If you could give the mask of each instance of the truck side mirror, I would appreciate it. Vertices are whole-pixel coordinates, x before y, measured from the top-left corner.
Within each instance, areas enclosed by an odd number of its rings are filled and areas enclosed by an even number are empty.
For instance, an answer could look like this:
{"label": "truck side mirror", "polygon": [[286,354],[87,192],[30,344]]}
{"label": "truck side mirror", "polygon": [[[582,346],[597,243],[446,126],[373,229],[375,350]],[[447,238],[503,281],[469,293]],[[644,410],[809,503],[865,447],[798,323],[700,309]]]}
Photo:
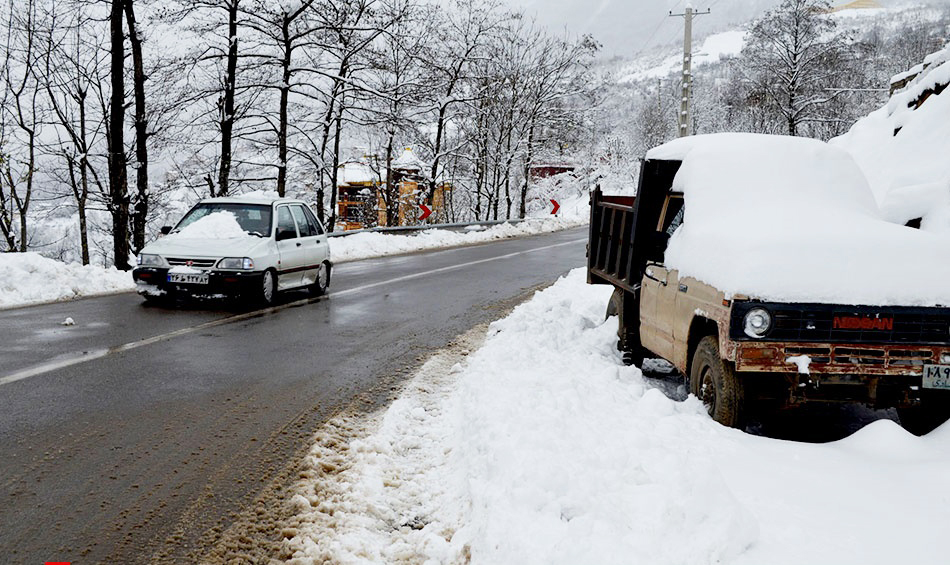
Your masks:
{"label": "truck side mirror", "polygon": [[167,226],[162,226],[160,229],[160,233],[163,235],[168,235],[171,231],[173,226],[169,226],[165,225]]}

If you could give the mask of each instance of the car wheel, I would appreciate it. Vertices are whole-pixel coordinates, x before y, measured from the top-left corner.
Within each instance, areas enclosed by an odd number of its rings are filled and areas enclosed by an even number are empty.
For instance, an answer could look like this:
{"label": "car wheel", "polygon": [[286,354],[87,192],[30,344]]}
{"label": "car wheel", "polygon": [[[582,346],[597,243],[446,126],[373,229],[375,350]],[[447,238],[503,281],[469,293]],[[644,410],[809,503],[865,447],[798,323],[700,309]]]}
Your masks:
{"label": "car wheel", "polygon": [[142,294],[145,304],[149,306],[166,306],[174,302],[174,297],[169,293],[167,292],[163,294]]}
{"label": "car wheel", "polygon": [[273,270],[265,270],[262,276],[261,285],[258,291],[257,301],[264,306],[270,306],[274,301],[277,292],[276,289],[276,277]]}
{"label": "car wheel", "polygon": [[950,393],[942,391],[923,390],[921,396],[920,405],[903,409],[897,409],[901,425],[908,431],[919,436],[926,435],[945,422],[950,418]]}
{"label": "car wheel", "polygon": [[719,355],[718,339],[714,336],[706,336],[699,342],[694,353],[690,370],[690,392],[702,401],[711,417],[722,425],[730,427],[738,427],[741,423],[742,402],[743,398],[741,383],[731,364],[721,359]]}
{"label": "car wheel", "polygon": [[313,285],[310,286],[310,291],[313,296],[322,296],[327,292],[330,282],[330,267],[325,261],[318,266],[316,279]]}

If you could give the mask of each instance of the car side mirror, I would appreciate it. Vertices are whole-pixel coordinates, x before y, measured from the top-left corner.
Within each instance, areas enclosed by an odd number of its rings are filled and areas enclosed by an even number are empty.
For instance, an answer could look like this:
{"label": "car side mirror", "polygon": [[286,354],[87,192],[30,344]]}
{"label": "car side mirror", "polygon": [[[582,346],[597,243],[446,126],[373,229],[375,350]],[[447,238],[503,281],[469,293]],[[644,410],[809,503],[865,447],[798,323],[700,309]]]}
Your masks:
{"label": "car side mirror", "polygon": [[296,231],[287,229],[282,229],[278,228],[276,235],[276,241],[280,241],[295,238],[296,236]]}
{"label": "car side mirror", "polygon": [[162,235],[168,235],[171,231],[173,226],[169,226],[165,225],[167,226],[163,226],[159,229]]}

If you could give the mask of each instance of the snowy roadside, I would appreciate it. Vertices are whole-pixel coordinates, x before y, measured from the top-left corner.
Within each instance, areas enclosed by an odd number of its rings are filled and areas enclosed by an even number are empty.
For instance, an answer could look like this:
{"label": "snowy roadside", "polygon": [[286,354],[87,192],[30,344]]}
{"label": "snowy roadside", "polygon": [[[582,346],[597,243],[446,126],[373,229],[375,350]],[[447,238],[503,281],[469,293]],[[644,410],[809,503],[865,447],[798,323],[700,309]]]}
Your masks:
{"label": "snowy roadside", "polygon": [[[107,268],[56,261],[33,252],[23,253],[0,253],[0,309],[131,291],[136,288],[130,273]],[[582,225],[588,221],[585,215],[577,214],[572,216],[529,220],[519,224],[502,224],[481,230],[458,233],[439,229],[428,230],[415,235],[393,235],[377,233],[366,233],[340,238],[330,238],[331,256],[336,263],[428,250],[461,246],[557,231]]]}
{"label": "snowy roadside", "polygon": [[34,252],[25,253],[0,253],[0,309],[38,303],[70,300],[81,297],[110,294],[134,290],[135,286],[130,273],[117,270],[113,267],[105,268],[89,265],[84,266],[78,263],[66,263],[44,257]]}
{"label": "snowy roadside", "polygon": [[[588,286],[579,268],[490,326],[486,334],[475,332],[427,362],[389,409],[368,422],[335,421],[320,435],[307,461],[309,468],[293,499],[298,513],[292,527],[286,529],[283,555],[290,564],[411,562],[448,563],[735,563],[739,564],[852,563],[944,563],[950,543],[942,531],[950,516],[950,424],[918,439],[889,421],[877,421],[842,441],[826,444],[803,444],[753,436],[712,423],[697,400],[671,401],[635,368],[623,367],[614,346],[616,319],[604,321],[603,313],[611,288]],[[467,353],[482,337],[485,341],[478,351]]]}
{"label": "snowy roadside", "polygon": [[428,250],[470,245],[504,239],[547,233],[571,228],[586,224],[589,217],[585,215],[581,217],[530,218],[518,224],[502,224],[485,228],[474,227],[460,232],[436,229],[422,231],[413,235],[395,235],[375,232],[366,232],[344,237],[330,238],[331,256],[336,264],[363,259]]}

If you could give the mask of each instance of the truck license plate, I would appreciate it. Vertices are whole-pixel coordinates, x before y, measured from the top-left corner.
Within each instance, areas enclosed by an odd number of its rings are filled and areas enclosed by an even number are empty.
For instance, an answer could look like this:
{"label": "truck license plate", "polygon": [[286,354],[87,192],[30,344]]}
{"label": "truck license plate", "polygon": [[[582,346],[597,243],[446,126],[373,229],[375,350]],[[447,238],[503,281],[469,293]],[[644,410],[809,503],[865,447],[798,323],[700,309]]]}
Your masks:
{"label": "truck license plate", "polygon": [[922,387],[928,389],[950,389],[950,365],[933,365],[927,364],[923,366],[923,374]]}
{"label": "truck license plate", "polygon": [[195,274],[185,273],[168,273],[168,282],[173,283],[198,284],[209,284],[209,275],[206,273]]}

